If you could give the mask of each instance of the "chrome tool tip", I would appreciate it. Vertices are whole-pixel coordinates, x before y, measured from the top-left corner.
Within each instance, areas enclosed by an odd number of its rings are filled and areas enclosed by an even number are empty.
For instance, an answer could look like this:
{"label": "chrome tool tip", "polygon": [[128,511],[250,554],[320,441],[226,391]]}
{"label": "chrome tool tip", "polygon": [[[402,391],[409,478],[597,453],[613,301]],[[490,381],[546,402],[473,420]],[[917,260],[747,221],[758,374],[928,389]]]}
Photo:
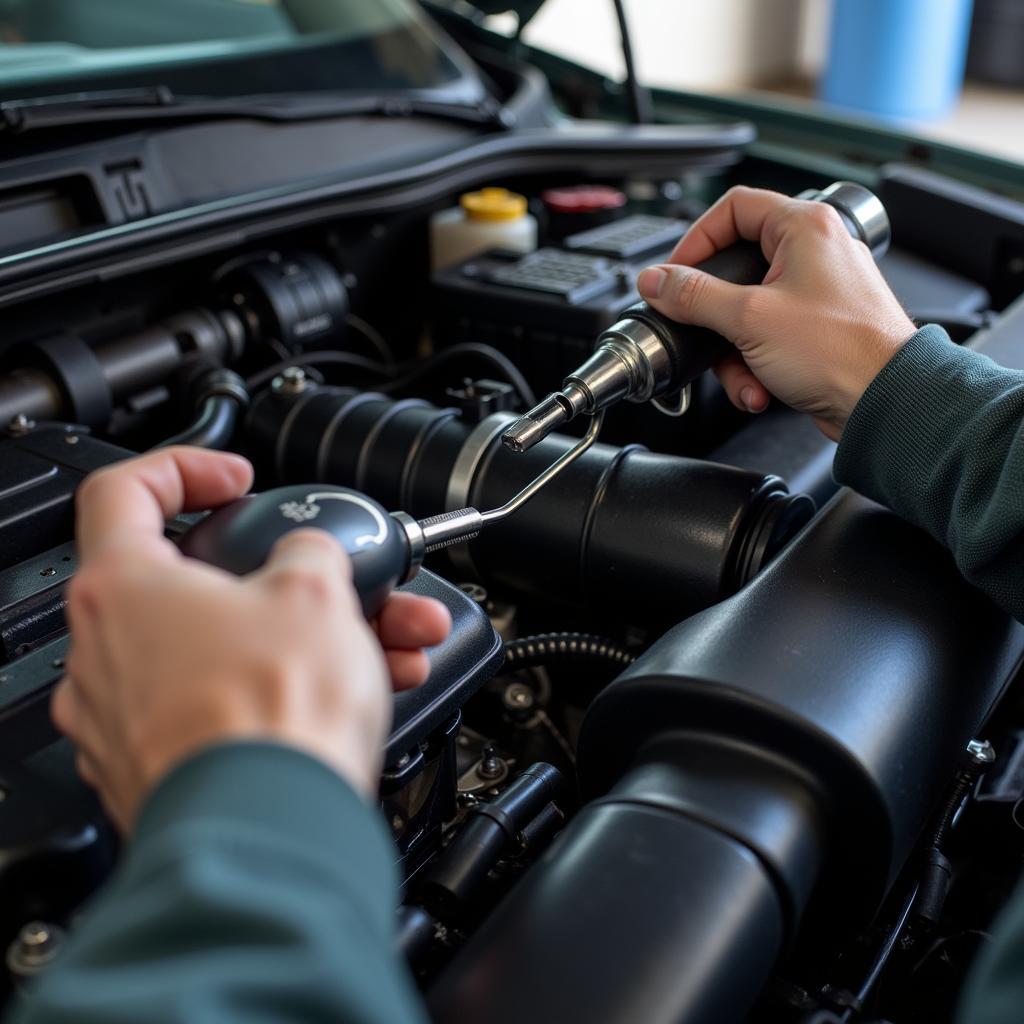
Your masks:
{"label": "chrome tool tip", "polygon": [[508,448],[517,453],[524,453],[572,417],[567,403],[563,396],[556,394],[551,394],[513,423],[502,435],[502,443]]}

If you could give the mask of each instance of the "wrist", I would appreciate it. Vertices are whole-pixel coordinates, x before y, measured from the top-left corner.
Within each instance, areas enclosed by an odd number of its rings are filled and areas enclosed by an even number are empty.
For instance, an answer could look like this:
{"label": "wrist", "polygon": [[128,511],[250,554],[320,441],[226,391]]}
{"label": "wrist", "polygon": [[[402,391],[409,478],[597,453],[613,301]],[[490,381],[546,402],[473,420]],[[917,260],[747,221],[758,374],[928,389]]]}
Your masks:
{"label": "wrist", "polygon": [[839,440],[852,413],[871,384],[899,351],[917,331],[917,327],[904,315],[882,323],[876,323],[867,328],[861,325],[859,330],[853,332],[852,359],[843,366],[835,382],[835,391],[831,414],[818,424],[832,440]]}

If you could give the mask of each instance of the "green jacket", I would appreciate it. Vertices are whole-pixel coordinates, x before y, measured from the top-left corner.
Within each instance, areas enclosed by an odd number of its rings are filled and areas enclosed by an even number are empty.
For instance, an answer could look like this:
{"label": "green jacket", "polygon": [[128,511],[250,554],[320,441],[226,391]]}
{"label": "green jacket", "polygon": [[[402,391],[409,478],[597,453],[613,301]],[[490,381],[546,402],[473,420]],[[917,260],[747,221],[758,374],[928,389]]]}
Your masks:
{"label": "green jacket", "polygon": [[[90,908],[62,956],[14,1013],[11,1024],[401,1024],[425,1019],[409,977],[391,948],[397,891],[393,849],[380,817],[330,770],[298,752],[267,743],[223,746],[198,755],[172,773],[151,796],[114,878]],[[1002,370],[985,357],[952,345],[938,327],[920,330],[873,382],[848,423],[835,463],[836,478],[892,508],[950,546],[964,575],[1020,619],[1024,619],[1022,524],[1024,513],[1024,375]],[[1018,1024],[1024,1017],[1024,894],[1006,910],[995,941],[979,959],[961,1009],[963,1024]]]}

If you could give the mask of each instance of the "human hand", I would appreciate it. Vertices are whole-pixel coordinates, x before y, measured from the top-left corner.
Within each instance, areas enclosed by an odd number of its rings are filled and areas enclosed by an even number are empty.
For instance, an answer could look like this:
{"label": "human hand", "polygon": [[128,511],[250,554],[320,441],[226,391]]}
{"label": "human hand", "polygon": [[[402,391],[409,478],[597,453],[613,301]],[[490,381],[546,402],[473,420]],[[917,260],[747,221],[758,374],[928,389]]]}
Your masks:
{"label": "human hand", "polygon": [[[732,403],[752,413],[764,410],[772,394],[798,410],[809,412],[826,435],[837,441],[854,407],[872,380],[916,329],[883,278],[866,246],[850,236],[836,211],[825,203],[794,199],[769,191],[739,187],[730,190],[696,221],[676,247],[668,263],[643,270],[637,283],[641,295],[656,309],[675,320],[709,328],[728,338],[738,349],[715,369]],[[723,281],[692,268],[742,238],[758,242],[771,267],[761,285],[743,286]]]}
{"label": "human hand", "polygon": [[330,535],[315,529],[295,530],[280,541],[262,569],[242,579],[185,557],[163,534],[165,520],[183,511],[214,507],[244,494],[252,483],[252,467],[241,457],[190,448],[170,448],[107,468],[87,478],[77,494],[77,537],[82,566],[68,588],[68,613],[72,637],[66,676],[56,690],[51,711],[57,727],[77,745],[80,775],[97,789],[109,813],[122,830],[129,830],[146,795],[170,769],[201,749],[224,742],[265,739],[296,747],[327,763],[368,798],[376,794],[383,744],[391,721],[391,690],[411,688],[425,681],[430,667],[422,648],[442,642],[450,629],[450,615],[438,601],[395,593],[370,628],[364,619],[353,588],[348,558]]}

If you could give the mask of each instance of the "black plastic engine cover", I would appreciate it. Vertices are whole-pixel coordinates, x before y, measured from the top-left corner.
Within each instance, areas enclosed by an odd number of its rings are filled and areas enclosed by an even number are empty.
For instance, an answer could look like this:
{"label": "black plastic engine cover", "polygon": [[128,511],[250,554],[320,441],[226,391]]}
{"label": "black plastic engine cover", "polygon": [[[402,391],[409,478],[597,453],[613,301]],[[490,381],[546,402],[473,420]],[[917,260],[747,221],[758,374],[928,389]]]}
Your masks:
{"label": "black plastic engine cover", "polygon": [[871,502],[845,490],[832,501],[778,559],[736,595],[674,627],[594,700],[583,723],[578,749],[581,788],[591,803],[445,971],[429,997],[438,1024],[587,1021],[591,1024],[631,1024],[635,1021],[711,1024],[744,1019],[788,943],[835,942],[872,916],[952,779],[968,740],[979,733],[1024,656],[1024,630],[961,578],[947,553],[928,536]]}

